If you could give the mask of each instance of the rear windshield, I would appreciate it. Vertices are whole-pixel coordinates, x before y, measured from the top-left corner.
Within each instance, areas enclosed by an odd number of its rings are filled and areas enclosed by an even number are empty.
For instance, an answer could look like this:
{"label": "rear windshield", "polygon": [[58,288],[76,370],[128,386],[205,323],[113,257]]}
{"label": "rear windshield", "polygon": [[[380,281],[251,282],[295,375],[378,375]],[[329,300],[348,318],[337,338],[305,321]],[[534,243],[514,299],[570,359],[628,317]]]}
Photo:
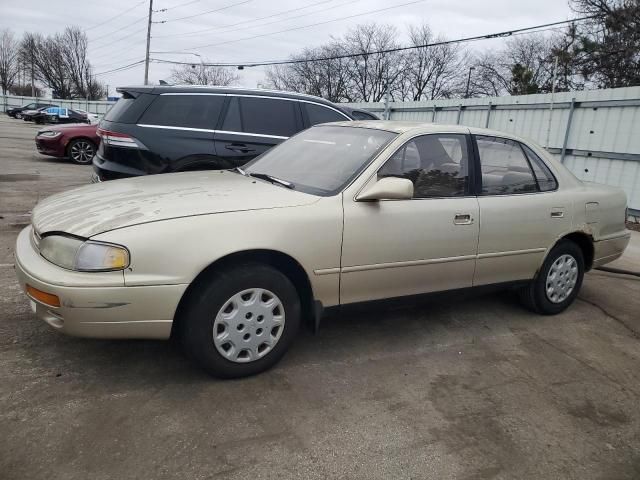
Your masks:
{"label": "rear windshield", "polygon": [[122,116],[131,105],[135,102],[135,98],[129,97],[121,97],[108,111],[105,116],[104,119],[108,121],[118,121],[118,118]]}

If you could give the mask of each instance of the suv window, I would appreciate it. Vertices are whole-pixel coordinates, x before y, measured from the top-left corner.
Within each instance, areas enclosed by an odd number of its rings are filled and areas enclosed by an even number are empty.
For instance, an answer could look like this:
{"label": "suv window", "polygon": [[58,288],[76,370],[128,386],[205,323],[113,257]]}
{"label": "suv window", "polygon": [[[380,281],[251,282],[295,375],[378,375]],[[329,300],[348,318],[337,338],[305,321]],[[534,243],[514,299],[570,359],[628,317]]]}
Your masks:
{"label": "suv window", "polygon": [[326,107],[310,103],[303,102],[302,105],[306,112],[309,121],[309,125],[311,126],[322,123],[350,120],[346,116],[341,114],[336,111]]}
{"label": "suv window", "polygon": [[541,158],[528,147],[522,143],[522,147],[526,154],[534,173],[540,191],[551,191],[557,189],[557,183],[553,175],[548,167]]}
{"label": "suv window", "polygon": [[240,102],[240,113],[243,127],[242,131],[248,133],[289,137],[296,133],[300,129],[297,127],[296,114],[296,110],[298,103],[294,101],[255,97],[238,97]]}
{"label": "suv window", "polygon": [[[214,129],[217,123],[224,101],[224,96],[212,95],[159,95],[141,117],[139,123],[144,124],[164,126],[171,126],[206,129]],[[120,103],[121,99],[116,106]]]}
{"label": "suv window", "polygon": [[398,150],[392,156],[378,172],[378,178],[393,176],[410,179],[414,185],[414,198],[447,197],[463,196],[468,192],[469,178],[469,158],[466,139],[465,135],[449,134],[432,134],[417,137],[411,140]]}
{"label": "suv window", "polygon": [[538,191],[537,184],[528,161],[521,147],[517,142],[507,139],[496,137],[476,136],[481,167],[482,185],[482,193],[486,195],[497,195],[534,192]]}

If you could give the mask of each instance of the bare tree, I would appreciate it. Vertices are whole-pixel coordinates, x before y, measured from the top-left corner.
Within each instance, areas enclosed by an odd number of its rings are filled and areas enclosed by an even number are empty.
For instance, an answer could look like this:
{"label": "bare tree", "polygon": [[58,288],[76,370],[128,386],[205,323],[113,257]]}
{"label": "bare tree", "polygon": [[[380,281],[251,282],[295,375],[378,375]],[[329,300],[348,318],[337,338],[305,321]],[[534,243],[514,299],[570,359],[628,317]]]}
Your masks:
{"label": "bare tree", "polygon": [[174,83],[194,85],[212,85],[225,86],[237,84],[239,77],[228,68],[196,64],[191,65],[183,65],[172,70],[171,79]]}
{"label": "bare tree", "polygon": [[[305,49],[298,55],[291,57],[294,63],[282,66],[276,66],[268,70],[266,76],[268,84],[277,89],[295,91],[322,97],[334,102],[351,101],[350,90],[350,79],[347,59],[337,58],[345,52],[338,41],[334,40],[330,44],[314,49]],[[298,60],[311,60],[309,61],[296,61]]]}
{"label": "bare tree", "polygon": [[426,45],[443,41],[444,37],[434,37],[428,25],[424,24],[418,27],[409,27],[409,36],[412,46],[421,47],[407,51],[404,55],[405,67],[399,82],[401,91],[401,98],[413,100],[445,98],[449,98],[455,95],[464,76],[463,67],[465,57],[458,46],[448,44],[423,47]]}
{"label": "bare tree", "polygon": [[15,39],[14,34],[8,29],[4,29],[0,35],[0,85],[2,88],[2,92],[5,96],[12,87],[19,72],[19,44]]}
{"label": "bare tree", "polygon": [[404,69],[398,53],[383,51],[399,47],[396,41],[396,31],[394,27],[389,25],[381,25],[373,24],[358,25],[347,33],[343,41],[345,51],[353,56],[349,58],[349,71],[352,81],[352,90],[351,97],[356,101],[377,102],[383,99],[387,91],[391,92],[395,90],[394,86]]}

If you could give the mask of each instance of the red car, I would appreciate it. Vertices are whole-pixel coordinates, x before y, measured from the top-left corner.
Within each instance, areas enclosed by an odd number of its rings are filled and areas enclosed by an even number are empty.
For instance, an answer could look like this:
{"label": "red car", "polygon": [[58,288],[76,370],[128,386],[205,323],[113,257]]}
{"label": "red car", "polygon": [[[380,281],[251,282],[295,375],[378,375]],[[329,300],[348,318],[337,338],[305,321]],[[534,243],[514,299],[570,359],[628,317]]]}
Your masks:
{"label": "red car", "polygon": [[78,164],[91,164],[93,157],[97,150],[100,140],[97,134],[97,125],[77,124],[52,126],[39,130],[35,138],[36,146],[39,153],[56,157],[67,158]]}

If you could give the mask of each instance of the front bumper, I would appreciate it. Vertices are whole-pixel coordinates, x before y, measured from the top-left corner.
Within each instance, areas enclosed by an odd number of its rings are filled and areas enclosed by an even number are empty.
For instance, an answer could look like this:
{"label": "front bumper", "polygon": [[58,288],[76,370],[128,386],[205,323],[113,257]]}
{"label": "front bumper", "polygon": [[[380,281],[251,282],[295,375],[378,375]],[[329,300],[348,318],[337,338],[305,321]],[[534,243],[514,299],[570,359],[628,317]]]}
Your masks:
{"label": "front bumper", "polygon": [[29,297],[32,309],[37,317],[62,333],[75,336],[99,338],[127,338],[166,339],[170,336],[173,319],[177,306],[188,284],[125,287],[123,272],[93,273],[73,272],[55,266],[39,255],[32,242],[32,227],[27,227],[18,236],[15,252],[15,269],[21,287],[26,293],[26,285],[59,297],[61,306],[53,307]]}
{"label": "front bumper", "polygon": [[66,148],[66,141],[67,140],[59,137],[55,138],[51,138],[41,137],[36,136],[35,141],[38,152],[42,154],[57,157],[66,157],[65,147]]}

